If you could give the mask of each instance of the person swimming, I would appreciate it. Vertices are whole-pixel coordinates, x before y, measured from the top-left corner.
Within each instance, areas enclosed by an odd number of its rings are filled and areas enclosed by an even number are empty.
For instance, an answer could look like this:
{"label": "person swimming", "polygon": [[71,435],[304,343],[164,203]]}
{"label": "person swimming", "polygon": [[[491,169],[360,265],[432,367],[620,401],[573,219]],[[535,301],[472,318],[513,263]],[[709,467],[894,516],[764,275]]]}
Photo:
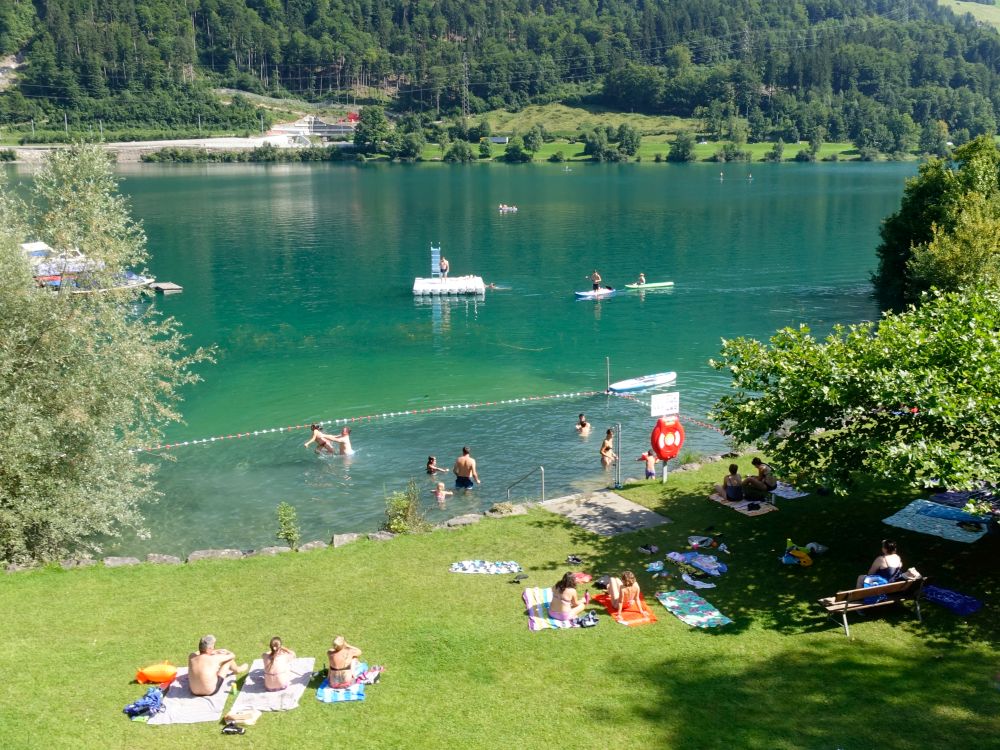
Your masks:
{"label": "person swimming", "polygon": [[337,436],[330,436],[330,440],[339,444],[341,455],[348,456],[354,455],[355,452],[352,446],[350,436],[351,430],[345,426],[342,431],[341,435]]}
{"label": "person swimming", "polygon": [[338,439],[337,437],[324,433],[319,424],[311,424],[312,435],[309,441],[304,444],[304,447],[309,447],[311,444],[316,443],[316,453],[319,454],[322,450],[332,455],[335,452],[333,442]]}

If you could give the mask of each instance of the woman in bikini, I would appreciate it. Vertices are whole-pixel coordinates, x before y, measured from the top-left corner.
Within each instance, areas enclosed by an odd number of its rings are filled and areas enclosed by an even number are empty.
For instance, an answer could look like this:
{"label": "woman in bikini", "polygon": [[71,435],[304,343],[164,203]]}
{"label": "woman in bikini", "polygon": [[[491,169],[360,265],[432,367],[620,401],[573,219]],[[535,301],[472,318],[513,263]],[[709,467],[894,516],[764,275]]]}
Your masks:
{"label": "woman in bikini", "polygon": [[584,600],[580,601],[577,594],[575,573],[567,572],[553,588],[552,600],[549,605],[549,616],[557,620],[567,621],[576,619],[589,603],[589,593],[586,594]]}
{"label": "woman in bikini", "polygon": [[619,620],[623,609],[633,609],[644,615],[649,613],[644,606],[640,594],[640,589],[635,576],[633,572],[626,570],[621,574],[621,578],[610,577],[607,590],[611,600],[612,608],[617,609],[617,613],[613,616]]}
{"label": "woman in bikini", "polygon": [[334,452],[333,442],[336,438],[323,432],[319,424],[313,424],[309,426],[313,433],[310,440],[305,443],[303,447],[309,447],[312,443],[316,442],[316,453],[319,454],[322,450],[332,455]]}
{"label": "woman in bikini", "polygon": [[765,494],[773,491],[777,486],[777,482],[772,467],[762,461],[759,457],[755,457],[751,462],[758,471],[758,476],[748,476],[744,482],[744,487],[754,491],[758,494]]}
{"label": "woman in bikini", "polygon": [[287,688],[291,680],[291,663],[295,658],[295,652],[283,646],[280,637],[273,637],[269,644],[269,650],[262,655],[264,666],[264,686],[267,691],[279,691]]}
{"label": "woman in bikini", "polygon": [[737,464],[731,464],[729,467],[729,473],[725,476],[721,485],[715,485],[715,492],[727,502],[739,502],[743,500],[743,479],[739,472],[739,468]]}
{"label": "woman in bikini", "polygon": [[329,686],[333,688],[343,688],[354,684],[359,668],[359,662],[358,657],[362,654],[361,650],[347,643],[343,636],[337,636],[333,641],[332,646],[328,651],[328,659],[329,663],[328,678]]}
{"label": "woman in bikini", "polygon": [[608,429],[605,438],[602,442],[600,449],[600,453],[602,466],[606,469],[618,458],[613,449],[614,439],[613,434],[613,430]]}

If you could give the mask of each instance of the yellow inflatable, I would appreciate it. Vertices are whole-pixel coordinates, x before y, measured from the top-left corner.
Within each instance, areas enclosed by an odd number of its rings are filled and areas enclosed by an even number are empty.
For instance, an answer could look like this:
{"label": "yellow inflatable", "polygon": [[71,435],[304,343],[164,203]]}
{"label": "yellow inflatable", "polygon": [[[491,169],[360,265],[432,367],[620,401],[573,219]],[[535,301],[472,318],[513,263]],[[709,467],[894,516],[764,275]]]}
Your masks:
{"label": "yellow inflatable", "polygon": [[148,666],[138,670],[136,674],[136,681],[140,683],[152,683],[161,684],[171,682],[176,676],[177,668],[167,662],[163,662]]}

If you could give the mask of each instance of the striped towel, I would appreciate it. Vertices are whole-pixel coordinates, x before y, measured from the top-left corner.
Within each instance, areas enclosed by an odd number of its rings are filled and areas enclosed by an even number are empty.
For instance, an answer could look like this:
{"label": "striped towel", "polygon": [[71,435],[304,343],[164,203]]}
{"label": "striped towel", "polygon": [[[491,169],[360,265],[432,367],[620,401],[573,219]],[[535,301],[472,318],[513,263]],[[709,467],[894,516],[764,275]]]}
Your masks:
{"label": "striped towel", "polygon": [[800,491],[794,487],[784,482],[778,481],[776,487],[771,493],[784,499],[796,499],[808,496],[809,493]]}
{"label": "striped towel", "polygon": [[579,627],[572,621],[564,621],[549,617],[548,606],[552,599],[552,588],[526,588],[522,595],[526,608],[526,612],[529,618],[528,626],[530,631],[536,631],[549,628],[557,629]]}
{"label": "striped towel", "polygon": [[688,590],[678,590],[667,592],[659,592],[655,595],[658,601],[681,621],[691,626],[701,628],[708,628],[731,624],[732,620],[721,613],[708,602],[692,591]]}
{"label": "striped towel", "polygon": [[[645,614],[640,613],[637,607],[630,605],[622,609],[621,618],[618,622],[624,625],[631,626],[657,622],[657,618],[648,607],[645,602],[643,595],[640,593],[640,598],[642,601]],[[600,594],[594,597],[593,601],[605,607],[608,612],[614,619],[617,613],[617,608],[612,608],[611,597],[607,594]]]}
{"label": "striped towel", "polygon": [[361,683],[356,683],[348,688],[340,689],[330,688],[328,679],[325,679],[317,690],[316,698],[320,701],[326,703],[334,703],[356,701],[361,701],[365,700],[365,685]]}
{"label": "striped towel", "polygon": [[450,572],[456,573],[479,574],[503,574],[518,573],[522,572],[522,568],[517,562],[511,561],[498,561],[494,562],[482,560],[467,560],[453,563],[450,565]]}

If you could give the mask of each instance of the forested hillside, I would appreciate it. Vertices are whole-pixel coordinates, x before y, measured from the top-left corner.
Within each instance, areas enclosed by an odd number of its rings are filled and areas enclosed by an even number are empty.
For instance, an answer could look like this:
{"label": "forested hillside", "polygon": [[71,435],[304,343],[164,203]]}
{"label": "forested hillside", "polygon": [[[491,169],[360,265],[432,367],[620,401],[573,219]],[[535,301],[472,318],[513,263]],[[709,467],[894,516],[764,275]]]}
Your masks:
{"label": "forested hillside", "polygon": [[805,139],[821,128],[823,138],[846,140],[883,152],[906,150],[918,137],[960,140],[995,130],[1000,103],[1000,35],[938,6],[934,0],[409,0],[35,0],[6,0],[0,10],[0,54],[20,53],[25,61],[14,87],[0,95],[0,124],[26,129],[31,120],[60,128],[98,120],[104,125],[176,128],[258,126],[260,113],[238,99],[236,107],[220,105],[208,87],[225,86],[256,92],[323,100],[345,91],[388,99],[398,111],[475,112],[559,99],[601,102],[627,110],[701,117],[708,132],[736,140]]}

